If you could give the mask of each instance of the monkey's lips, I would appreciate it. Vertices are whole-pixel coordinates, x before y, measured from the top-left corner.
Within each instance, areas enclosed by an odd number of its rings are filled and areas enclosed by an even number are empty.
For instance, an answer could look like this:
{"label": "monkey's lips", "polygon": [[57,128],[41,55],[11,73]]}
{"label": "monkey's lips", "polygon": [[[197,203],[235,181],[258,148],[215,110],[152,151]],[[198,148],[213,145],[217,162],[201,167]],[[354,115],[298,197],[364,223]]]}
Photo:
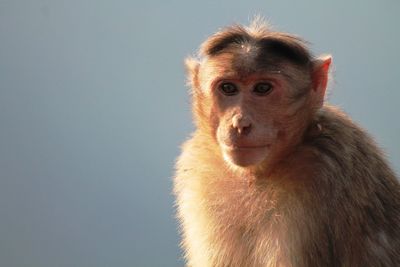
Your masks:
{"label": "monkey's lips", "polygon": [[272,145],[268,144],[262,145],[244,145],[236,144],[228,145],[224,144],[224,148],[228,150],[235,150],[239,151],[242,150],[244,151],[256,149],[263,149],[268,148]]}
{"label": "monkey's lips", "polygon": [[226,146],[227,149],[234,150],[244,150],[257,149],[264,148],[268,148],[272,145],[249,145],[245,146],[237,145],[229,145],[231,146]]}
{"label": "monkey's lips", "polygon": [[264,160],[268,156],[271,145],[268,144],[264,145],[240,145],[234,144],[236,145],[223,145],[224,158],[230,162],[238,166],[244,167],[257,164]]}

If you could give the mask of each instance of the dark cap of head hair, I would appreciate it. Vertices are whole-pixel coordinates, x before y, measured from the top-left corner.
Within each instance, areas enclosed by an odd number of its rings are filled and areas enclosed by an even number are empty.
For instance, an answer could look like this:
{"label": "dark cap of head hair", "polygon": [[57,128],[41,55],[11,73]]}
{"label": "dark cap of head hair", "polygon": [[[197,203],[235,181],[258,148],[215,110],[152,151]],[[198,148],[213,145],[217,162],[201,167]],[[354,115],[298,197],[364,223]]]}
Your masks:
{"label": "dark cap of head hair", "polygon": [[256,48],[259,52],[258,58],[263,57],[272,57],[291,62],[302,66],[307,65],[311,62],[313,58],[308,49],[305,41],[294,35],[270,30],[266,23],[263,20],[257,19],[248,27],[237,25],[227,27],[216,33],[203,43],[200,50],[200,56],[211,57],[215,56],[221,53],[227,52],[238,49],[245,46]]}

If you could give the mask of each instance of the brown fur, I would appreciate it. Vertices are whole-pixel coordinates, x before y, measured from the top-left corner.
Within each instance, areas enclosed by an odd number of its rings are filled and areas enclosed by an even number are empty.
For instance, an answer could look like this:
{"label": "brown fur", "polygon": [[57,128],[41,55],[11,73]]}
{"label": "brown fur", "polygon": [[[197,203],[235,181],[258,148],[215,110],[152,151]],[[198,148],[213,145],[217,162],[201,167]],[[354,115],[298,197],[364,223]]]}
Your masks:
{"label": "brown fur", "polygon": [[[328,266],[400,266],[400,186],[393,172],[387,164],[381,151],[367,134],[338,109],[323,103],[330,60],[321,61],[312,57],[301,39],[283,33],[273,32],[259,23],[247,28],[237,26],[226,29],[214,35],[203,44],[200,61],[192,59],[187,60],[193,92],[193,108],[197,129],[189,140],[183,146],[181,155],[178,160],[174,188],[177,199],[178,217],[181,223],[183,240],[182,244],[188,266],[198,267],[217,266],[315,267]],[[256,143],[260,139],[269,142],[273,142],[264,159],[248,166],[237,166],[225,159],[221,143],[238,142]],[[273,92],[261,98],[251,96],[252,80],[274,77],[274,74],[265,76],[262,71],[273,68],[284,72],[280,81]],[[226,75],[240,87],[243,98],[220,96],[213,80]],[[243,117],[248,116],[252,126],[251,131],[247,136],[238,135],[230,122],[238,114]],[[275,43],[271,48],[271,38]]]}

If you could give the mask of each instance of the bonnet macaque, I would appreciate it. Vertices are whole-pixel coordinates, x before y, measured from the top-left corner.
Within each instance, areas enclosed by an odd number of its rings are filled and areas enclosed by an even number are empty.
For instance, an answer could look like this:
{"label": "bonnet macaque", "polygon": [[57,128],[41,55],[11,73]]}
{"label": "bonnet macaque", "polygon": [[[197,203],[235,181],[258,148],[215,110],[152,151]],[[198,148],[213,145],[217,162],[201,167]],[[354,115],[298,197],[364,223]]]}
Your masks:
{"label": "bonnet macaque", "polygon": [[225,28],[208,38],[202,45],[198,57],[186,59],[189,81],[192,90],[193,110],[196,129],[191,138],[183,144],[182,153],[177,162],[173,189],[177,199],[177,215],[181,224],[184,255],[189,267],[253,266],[274,267],[331,267],[400,266],[400,185],[380,150],[369,135],[340,110],[324,102],[331,61],[331,56],[313,57],[303,40],[293,35],[272,30],[262,22],[256,21],[249,27],[237,25]]}

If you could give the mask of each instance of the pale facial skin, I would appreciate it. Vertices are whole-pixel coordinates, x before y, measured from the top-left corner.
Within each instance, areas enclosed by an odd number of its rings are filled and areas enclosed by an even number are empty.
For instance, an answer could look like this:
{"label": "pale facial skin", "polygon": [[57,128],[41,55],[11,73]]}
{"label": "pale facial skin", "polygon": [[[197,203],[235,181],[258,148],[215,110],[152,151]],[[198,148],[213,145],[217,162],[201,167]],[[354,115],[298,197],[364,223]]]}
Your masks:
{"label": "pale facial skin", "polygon": [[[273,160],[270,155],[279,156],[279,152],[292,142],[293,137],[290,132],[299,133],[298,129],[293,130],[294,127],[302,127],[298,122],[296,111],[299,107],[299,100],[294,101],[290,97],[296,92],[291,83],[290,70],[283,72],[275,67],[267,70],[243,74],[242,70],[236,70],[230,66],[237,65],[244,66],[248,64],[255,64],[248,58],[240,65],[223,56],[205,63],[206,72],[203,77],[208,77],[207,81],[206,94],[211,97],[214,107],[210,115],[216,118],[215,136],[225,160],[230,164],[241,167],[255,166],[265,161]],[[300,104],[305,102],[300,100]]]}
{"label": "pale facial skin", "polygon": [[273,109],[272,103],[279,103],[281,96],[281,82],[278,77],[274,77],[271,75],[263,74],[265,75],[254,75],[240,79],[225,77],[219,77],[213,86],[212,90],[221,112],[220,122],[217,131],[217,139],[225,159],[231,163],[243,167],[256,164],[264,160],[268,155],[277,137],[279,131],[274,122],[272,117],[266,115]]}

